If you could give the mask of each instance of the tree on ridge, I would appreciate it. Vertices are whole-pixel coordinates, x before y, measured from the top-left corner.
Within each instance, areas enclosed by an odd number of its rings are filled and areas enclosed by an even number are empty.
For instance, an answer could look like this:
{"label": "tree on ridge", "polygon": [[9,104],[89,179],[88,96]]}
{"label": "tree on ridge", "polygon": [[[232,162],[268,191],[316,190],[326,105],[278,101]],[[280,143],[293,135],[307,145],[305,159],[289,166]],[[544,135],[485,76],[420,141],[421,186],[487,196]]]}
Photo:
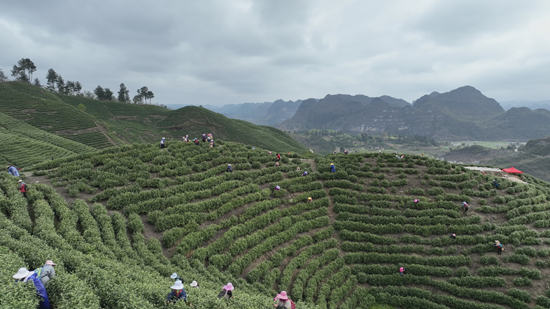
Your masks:
{"label": "tree on ridge", "polygon": [[36,67],[34,63],[28,58],[21,58],[18,62],[18,64],[13,66],[13,68],[11,72],[12,74],[16,79],[17,80],[21,81],[30,82],[32,79],[32,73],[36,71]]}
{"label": "tree on ridge", "polygon": [[126,87],[124,83],[121,83],[120,86],[120,90],[118,91],[118,95],[117,99],[119,102],[130,103],[129,91]]}
{"label": "tree on ridge", "polygon": [[54,93],[56,84],[57,78],[57,73],[51,68],[50,68],[46,76],[47,84],[46,89]]}

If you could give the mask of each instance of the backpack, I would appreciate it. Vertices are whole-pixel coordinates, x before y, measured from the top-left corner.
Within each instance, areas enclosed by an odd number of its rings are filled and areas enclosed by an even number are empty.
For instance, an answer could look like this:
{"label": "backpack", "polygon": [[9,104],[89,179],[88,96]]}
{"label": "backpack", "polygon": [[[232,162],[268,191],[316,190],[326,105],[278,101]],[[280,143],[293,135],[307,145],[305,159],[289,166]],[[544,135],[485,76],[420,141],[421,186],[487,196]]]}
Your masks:
{"label": "backpack", "polygon": [[43,270],[43,267],[40,267],[34,270],[35,275],[36,274],[38,279],[41,280],[42,276],[41,274]]}
{"label": "backpack", "polygon": [[290,299],[291,305],[291,309],[296,309],[296,307],[295,303],[291,300]]}

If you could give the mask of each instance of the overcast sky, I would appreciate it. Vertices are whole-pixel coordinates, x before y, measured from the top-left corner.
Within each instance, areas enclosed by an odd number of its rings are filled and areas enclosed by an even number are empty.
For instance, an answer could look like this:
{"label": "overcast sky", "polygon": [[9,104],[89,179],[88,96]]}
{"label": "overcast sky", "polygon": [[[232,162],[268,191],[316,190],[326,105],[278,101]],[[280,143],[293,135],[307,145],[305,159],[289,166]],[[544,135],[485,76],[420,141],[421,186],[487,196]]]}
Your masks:
{"label": "overcast sky", "polygon": [[230,0],[171,1],[115,0],[76,1],[62,0],[0,0],[0,66],[7,75],[19,58],[30,58],[38,68],[36,74],[44,84],[47,70],[52,68],[67,80],[79,80],[87,91],[99,85],[118,91],[119,83],[125,83],[133,96],[138,88],[145,85],[156,94],[153,102],[165,104],[203,104],[220,105],[234,103],[321,98],[330,93],[361,94],[371,96],[390,95],[410,102],[432,91],[445,92],[466,85],[471,85],[498,101],[521,99],[534,100],[550,100],[550,1],[466,0],[455,1],[437,0],[370,1],[326,0],[262,0],[252,1]]}

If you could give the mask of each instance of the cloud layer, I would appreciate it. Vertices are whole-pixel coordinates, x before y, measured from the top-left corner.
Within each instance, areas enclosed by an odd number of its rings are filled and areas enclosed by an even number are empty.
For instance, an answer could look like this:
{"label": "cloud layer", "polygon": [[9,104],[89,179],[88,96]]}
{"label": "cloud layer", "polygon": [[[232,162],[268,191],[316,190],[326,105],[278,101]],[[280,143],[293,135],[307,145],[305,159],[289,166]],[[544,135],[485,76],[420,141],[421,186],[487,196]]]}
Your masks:
{"label": "cloud layer", "polygon": [[98,85],[117,91],[119,83],[126,83],[132,94],[144,84],[156,94],[154,102],[165,104],[202,104],[221,105],[229,103],[272,101],[279,98],[293,100],[342,93],[376,96],[385,94],[411,101],[431,91],[445,92],[464,85],[472,85],[487,95],[503,101],[518,99],[541,100],[550,99],[550,2],[543,0],[524,3],[510,0],[472,1],[401,0],[385,1],[330,1],[326,0],[280,1],[213,0],[164,2],[160,1],[126,0],[94,1],[84,5],[79,1],[16,1],[0,0],[0,40],[2,47],[0,66],[6,74],[21,57],[31,58],[39,69],[35,74],[44,82],[47,70],[52,67],[67,80],[78,80],[90,91]]}

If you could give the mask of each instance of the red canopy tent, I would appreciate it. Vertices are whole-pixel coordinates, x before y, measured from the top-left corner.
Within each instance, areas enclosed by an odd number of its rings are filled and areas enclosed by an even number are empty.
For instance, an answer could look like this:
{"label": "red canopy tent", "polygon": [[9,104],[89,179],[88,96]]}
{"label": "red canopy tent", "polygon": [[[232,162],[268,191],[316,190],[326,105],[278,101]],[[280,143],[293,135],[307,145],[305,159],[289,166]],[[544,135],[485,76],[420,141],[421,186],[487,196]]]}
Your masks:
{"label": "red canopy tent", "polygon": [[523,172],[516,169],[517,168],[512,167],[510,168],[505,169],[501,170],[507,173],[518,174],[523,174]]}

